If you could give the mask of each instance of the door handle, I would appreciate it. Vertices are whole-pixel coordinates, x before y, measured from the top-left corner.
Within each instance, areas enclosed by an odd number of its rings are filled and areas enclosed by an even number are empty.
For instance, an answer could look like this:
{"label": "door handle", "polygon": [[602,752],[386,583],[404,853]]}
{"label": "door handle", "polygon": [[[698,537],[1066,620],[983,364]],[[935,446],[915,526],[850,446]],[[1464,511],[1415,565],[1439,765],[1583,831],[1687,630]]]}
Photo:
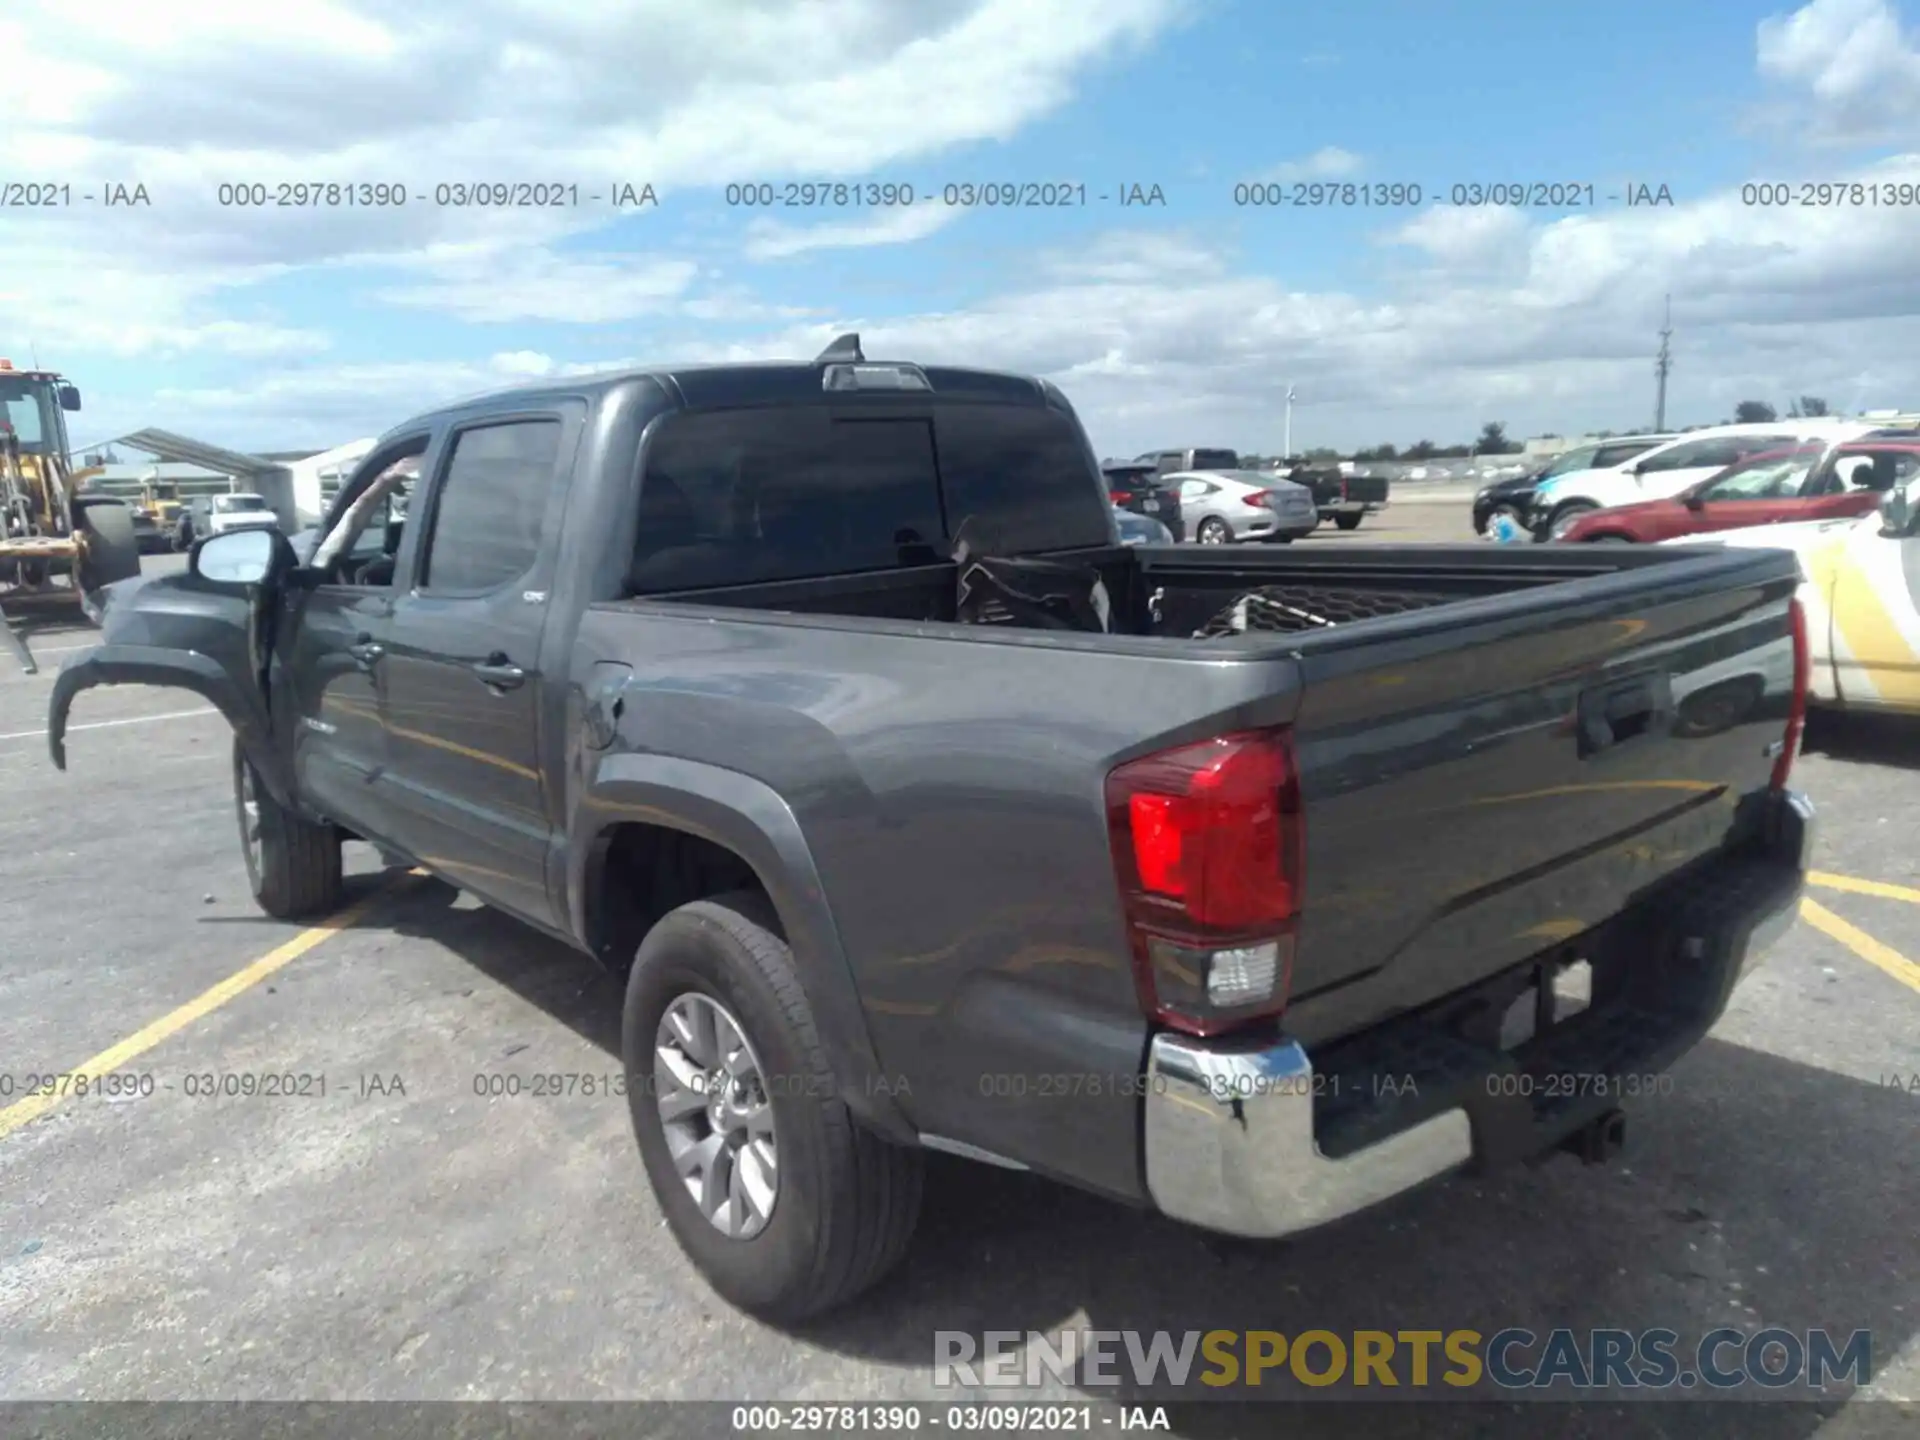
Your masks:
{"label": "door handle", "polygon": [[512,663],[505,655],[496,652],[485,661],[474,664],[471,668],[473,673],[490,688],[497,690],[513,689],[524,683],[526,676],[524,669]]}
{"label": "door handle", "polygon": [[384,647],[373,641],[371,636],[363,635],[346,647],[348,653],[362,668],[369,668],[384,655]]}

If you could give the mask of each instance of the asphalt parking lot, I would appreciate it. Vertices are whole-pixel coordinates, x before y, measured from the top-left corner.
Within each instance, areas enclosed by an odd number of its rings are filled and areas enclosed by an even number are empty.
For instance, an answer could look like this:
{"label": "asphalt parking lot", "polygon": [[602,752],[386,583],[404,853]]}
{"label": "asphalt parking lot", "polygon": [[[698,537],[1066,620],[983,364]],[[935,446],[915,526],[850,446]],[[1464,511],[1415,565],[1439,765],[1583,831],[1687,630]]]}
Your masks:
{"label": "asphalt parking lot", "polygon": [[[365,847],[348,847],[354,900],[345,921],[308,929],[262,919],[249,903],[233,821],[225,724],[181,690],[96,689],[77,703],[64,776],[48,760],[43,729],[52,672],[91,632],[57,622],[36,629],[37,678],[0,653],[0,1245],[0,1399],[325,1400],[932,1399],[933,1331],[1424,1329],[1781,1327],[1873,1332],[1873,1398],[1920,1400],[1920,892],[1920,729],[1817,723],[1795,777],[1821,808],[1820,866],[1801,922],[1741,991],[1714,1035],[1679,1064],[1670,1093],[1629,1103],[1629,1148],[1619,1164],[1589,1170],[1568,1156],[1497,1179],[1454,1179],[1292,1244],[1230,1243],[1022,1176],[937,1160],[917,1241],[903,1270],[854,1310],[789,1334],[741,1317],[714,1299],[671,1241],[646,1186],[621,1098],[486,1097],[490,1077],[618,1073],[618,991],[589,962],[431,881],[382,873]],[[1891,1404],[1750,1402],[1638,1402],[1577,1422],[1597,1433],[1837,1435],[1913,1433],[1917,1413]],[[1465,538],[1464,505],[1407,505],[1310,545]],[[153,1093],[24,1101],[25,1076],[117,1063]],[[265,1073],[306,1077],[297,1097],[192,1096],[202,1077]],[[1302,1433],[1342,1433],[1340,1404],[1317,1403]],[[1423,1420],[1420,1433],[1476,1433],[1465,1410]]]}

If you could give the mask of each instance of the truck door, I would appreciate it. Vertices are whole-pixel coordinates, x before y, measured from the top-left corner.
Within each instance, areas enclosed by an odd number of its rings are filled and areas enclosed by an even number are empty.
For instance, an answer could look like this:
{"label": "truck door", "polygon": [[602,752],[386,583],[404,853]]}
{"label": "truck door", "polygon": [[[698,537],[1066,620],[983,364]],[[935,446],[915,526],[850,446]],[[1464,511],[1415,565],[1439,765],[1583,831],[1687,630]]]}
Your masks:
{"label": "truck door", "polygon": [[1809,577],[1818,585],[1824,569],[1830,574],[1831,643],[1838,693],[1845,704],[1920,712],[1920,509],[1914,508],[1920,500],[1920,460],[1910,455],[1898,457],[1897,488],[1908,500],[1902,529],[1893,534],[1875,517],[1864,519],[1846,534],[1827,556],[1809,556]]}
{"label": "truck door", "polygon": [[486,417],[452,430],[434,467],[435,480],[414,506],[415,523],[425,527],[409,546],[385,658],[384,717],[390,757],[384,789],[389,832],[418,861],[466,890],[538,924],[552,925],[557,913],[546,864],[553,830],[543,766],[544,702],[555,685],[564,686],[566,656],[543,653],[547,603],[566,488],[556,481],[569,471],[586,410],[578,401],[538,412]]}
{"label": "truck door", "polygon": [[294,716],[291,751],[300,793],[328,817],[372,835],[382,835],[379,781],[389,761],[390,745],[383,716],[392,620],[398,595],[395,557],[404,534],[405,502],[428,442],[424,436],[404,440],[368,459],[372,481],[362,492],[363,499],[337,516],[321,543],[330,554],[321,582],[291,596],[292,614],[280,626],[278,674],[285,696],[276,696],[276,708]]}

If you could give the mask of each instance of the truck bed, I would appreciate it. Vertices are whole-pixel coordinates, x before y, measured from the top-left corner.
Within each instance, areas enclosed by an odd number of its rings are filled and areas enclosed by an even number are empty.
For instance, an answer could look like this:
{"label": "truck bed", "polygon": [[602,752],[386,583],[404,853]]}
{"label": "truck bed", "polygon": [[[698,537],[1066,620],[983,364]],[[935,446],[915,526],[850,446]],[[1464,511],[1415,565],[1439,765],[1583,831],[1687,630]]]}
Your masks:
{"label": "truck bed", "polygon": [[[1480,545],[1343,547],[1337,552],[1172,546],[1139,546],[1055,553],[1047,558],[1087,564],[1098,571],[1113,601],[1114,635],[1215,641],[1254,636],[1310,633],[1449,605],[1641,571],[1679,553],[1694,558],[1713,553],[1675,547],[1497,550]],[[710,607],[781,614],[946,624],[954,623],[958,566],[945,563],[884,571],[659,594],[628,604]]]}
{"label": "truck bed", "polygon": [[[736,686],[798,705],[819,721],[854,772],[868,769],[862,747],[887,748],[889,728],[919,726],[910,781],[924,797],[952,782],[970,789],[966,804],[1002,787],[1007,814],[1044,801],[1019,795],[1020,749],[1048,733],[1057,760],[1081,766],[1080,794],[1043,797],[1078,814],[1084,834],[1043,844],[1032,860],[1103,846],[1100,781],[1109,767],[1138,754],[1237,725],[1293,724],[1307,821],[1306,890],[1287,1027],[1304,1041],[1336,1037],[1571,944],[1648,887],[1726,843],[1740,796],[1765,786],[1788,708],[1794,566],[1783,554],[1669,547],[1489,547],[1483,545],[1273,551],[1175,546],[1075,552],[1100,570],[1113,599],[1113,635],[953,624],[954,565],[653,597],[596,608],[702,620],[703,635],[687,639],[685,684]],[[1612,703],[1620,742],[1589,754],[1583,716]],[[932,853],[911,857],[966,888],[964,856]],[[973,915],[994,911],[996,896],[970,898]]]}

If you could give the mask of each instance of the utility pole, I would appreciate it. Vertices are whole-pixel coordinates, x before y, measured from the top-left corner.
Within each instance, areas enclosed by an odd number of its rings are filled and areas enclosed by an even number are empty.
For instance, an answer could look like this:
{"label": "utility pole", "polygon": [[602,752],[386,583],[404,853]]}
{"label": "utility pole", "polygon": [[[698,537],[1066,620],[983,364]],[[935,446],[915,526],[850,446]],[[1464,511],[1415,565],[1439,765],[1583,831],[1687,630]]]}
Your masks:
{"label": "utility pole", "polygon": [[1663,433],[1665,429],[1667,382],[1671,367],[1670,338],[1672,333],[1671,322],[1671,299],[1669,294],[1666,298],[1665,323],[1660,333],[1661,343],[1655,367],[1657,382],[1656,415],[1654,426],[1655,433]]}
{"label": "utility pole", "polygon": [[1291,463],[1293,452],[1291,437],[1292,410],[1295,399],[1295,390],[1293,384],[1289,382],[1286,394],[1285,424],[1283,446],[1283,461]]}

